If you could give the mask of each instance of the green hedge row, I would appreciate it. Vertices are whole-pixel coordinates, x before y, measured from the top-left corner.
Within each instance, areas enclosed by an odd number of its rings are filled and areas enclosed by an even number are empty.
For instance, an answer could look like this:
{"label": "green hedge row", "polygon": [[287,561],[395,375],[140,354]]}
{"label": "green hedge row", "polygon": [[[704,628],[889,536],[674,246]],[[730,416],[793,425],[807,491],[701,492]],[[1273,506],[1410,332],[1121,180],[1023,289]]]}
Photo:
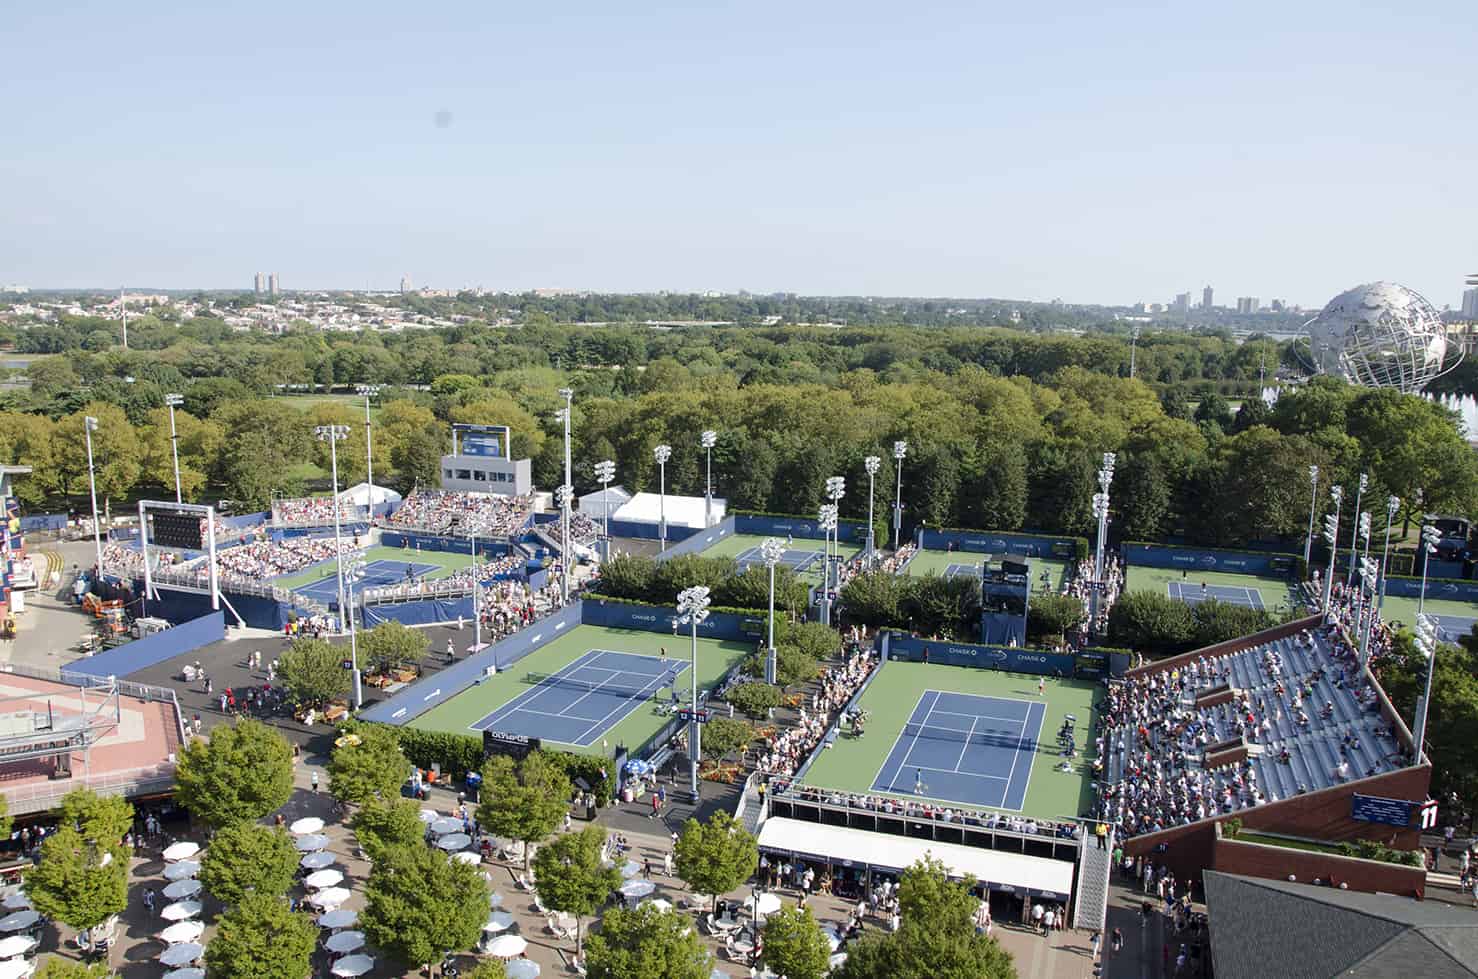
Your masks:
{"label": "green hedge row", "polygon": [[[660,605],[638,600],[602,594],[598,592],[592,592],[585,596],[586,600],[624,604],[656,609],[671,612],[676,607],[671,605]],[[720,606],[712,606],[707,610],[711,613],[726,613],[749,617],[767,618],[768,610],[739,608]]]}

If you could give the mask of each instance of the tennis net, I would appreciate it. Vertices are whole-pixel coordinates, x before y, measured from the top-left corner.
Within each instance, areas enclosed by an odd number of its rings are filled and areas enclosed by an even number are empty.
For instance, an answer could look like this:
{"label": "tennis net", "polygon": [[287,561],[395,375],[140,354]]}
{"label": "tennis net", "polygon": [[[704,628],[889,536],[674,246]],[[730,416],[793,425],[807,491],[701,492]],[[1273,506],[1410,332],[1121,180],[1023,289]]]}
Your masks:
{"label": "tennis net", "polygon": [[662,673],[645,676],[641,674],[622,674],[604,681],[591,681],[553,674],[532,672],[526,675],[526,682],[533,685],[544,685],[587,692],[598,692],[630,697],[646,697],[673,683],[677,671],[669,670]]}
{"label": "tennis net", "polygon": [[1014,748],[1028,744],[1030,739],[990,732],[969,732],[952,729],[924,725],[910,722],[905,724],[903,734],[910,737],[986,746],[1010,747]]}

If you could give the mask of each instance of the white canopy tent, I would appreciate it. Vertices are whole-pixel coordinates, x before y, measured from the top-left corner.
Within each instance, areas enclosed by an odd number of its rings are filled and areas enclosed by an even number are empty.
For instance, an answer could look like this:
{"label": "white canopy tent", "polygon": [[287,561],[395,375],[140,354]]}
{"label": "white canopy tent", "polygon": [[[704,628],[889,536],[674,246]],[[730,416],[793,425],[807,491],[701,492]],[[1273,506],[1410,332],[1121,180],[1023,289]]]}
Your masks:
{"label": "white canopy tent", "polygon": [[[705,527],[705,501],[703,497],[679,496],[668,493],[664,498],[658,493],[641,492],[611,514],[611,520],[626,521],[656,526],[664,509],[668,526],[700,529]],[[726,500],[714,497],[712,511],[715,524],[724,519],[726,512]],[[582,506],[582,512],[588,512],[593,517],[599,517],[599,512],[586,511]]]}
{"label": "white canopy tent", "polygon": [[1074,866],[1070,861],[898,836],[848,828],[822,825],[786,818],[766,819],[759,833],[759,847],[764,850],[858,866],[871,866],[896,873],[928,855],[943,862],[952,875],[970,875],[998,890],[1019,894],[1044,895],[1066,902],[1071,895]]}
{"label": "white canopy tent", "polygon": [[606,489],[587,494],[579,497],[576,504],[577,510],[597,520],[605,516],[605,508],[608,504],[612,516],[633,497],[619,484]]}
{"label": "white canopy tent", "polygon": [[[348,503],[359,506],[371,506],[370,489],[369,483],[361,482],[340,492],[337,498],[342,502]],[[402,495],[387,487],[376,483],[373,487],[373,505],[402,502]]]}

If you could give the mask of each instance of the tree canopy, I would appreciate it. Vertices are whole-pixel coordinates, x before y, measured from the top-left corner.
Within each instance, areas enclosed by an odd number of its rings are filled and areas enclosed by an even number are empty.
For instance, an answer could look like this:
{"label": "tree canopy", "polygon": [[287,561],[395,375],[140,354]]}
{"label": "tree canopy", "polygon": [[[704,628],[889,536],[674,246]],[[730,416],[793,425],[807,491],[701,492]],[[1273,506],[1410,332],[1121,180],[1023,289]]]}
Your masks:
{"label": "tree canopy", "polygon": [[623,881],[619,868],[604,865],[601,851],[608,833],[598,826],[589,826],[579,831],[563,834],[539,849],[533,860],[540,898],[546,907],[573,915],[577,922],[577,951],[581,945],[583,920],[601,908]]}
{"label": "tree canopy", "polygon": [[226,979],[302,979],[311,971],[311,959],[317,938],[317,930],[309,915],[293,912],[282,897],[265,893],[251,893],[220,917],[216,933],[206,947],[205,963],[208,974]]}
{"label": "tree canopy", "polygon": [[240,904],[249,894],[264,894],[274,897],[284,896],[294,885],[300,856],[290,835],[284,830],[255,823],[241,822],[225,826],[214,834],[201,860],[200,882],[213,897],[229,906]]}
{"label": "tree canopy", "polygon": [[478,822],[489,832],[531,844],[543,840],[558,826],[569,807],[571,784],[563,768],[539,751],[533,751],[516,765],[510,757],[495,755],[488,759],[483,769],[483,783],[476,815]]}
{"label": "tree canopy", "polygon": [[628,979],[639,976],[645,979],[708,979],[712,966],[712,958],[703,946],[690,922],[675,912],[659,910],[650,903],[644,903],[631,910],[611,909],[602,918],[599,931],[592,933],[586,943],[585,950],[588,979]]}
{"label": "tree canopy", "polygon": [[180,754],[176,775],[178,799],[195,817],[216,828],[260,819],[284,805],[292,794],[293,778],[291,750],[283,735],[259,722],[243,718],[230,725],[221,725],[212,730],[210,739],[193,738]]}
{"label": "tree canopy", "polygon": [[419,844],[386,849],[375,863],[365,888],[366,905],[359,921],[368,941],[394,958],[401,966],[412,967],[438,963],[447,952],[473,947],[489,914],[489,887],[478,868],[453,860],[440,850]]}
{"label": "tree canopy", "polygon": [[755,837],[740,826],[731,814],[721,810],[714,813],[705,824],[690,817],[685,823],[674,850],[674,868],[677,874],[694,892],[716,896],[729,892],[751,876],[757,870],[759,853]]}
{"label": "tree canopy", "polygon": [[330,792],[338,801],[361,805],[373,800],[385,801],[399,799],[400,789],[410,772],[410,764],[401,749],[398,737],[393,729],[379,725],[360,725],[333,750],[329,764]]}

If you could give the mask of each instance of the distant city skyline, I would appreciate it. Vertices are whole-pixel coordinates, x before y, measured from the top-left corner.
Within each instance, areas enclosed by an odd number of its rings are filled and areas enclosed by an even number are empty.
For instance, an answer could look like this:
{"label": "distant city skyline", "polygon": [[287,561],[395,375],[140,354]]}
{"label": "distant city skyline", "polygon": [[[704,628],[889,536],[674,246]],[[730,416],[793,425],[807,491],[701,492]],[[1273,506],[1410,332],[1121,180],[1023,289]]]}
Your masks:
{"label": "distant city skyline", "polygon": [[605,292],[731,292],[1008,298],[1079,303],[1159,302],[1212,281],[1222,296],[1275,296],[1311,308],[1355,284],[1381,279],[1404,283],[1440,305],[1458,306],[1478,215],[1471,177],[1478,146],[1468,93],[1476,87],[1466,2],[1435,0],[1418,10],[1353,7],[1327,0],[1165,10],[1075,3],[1040,9],[986,5],[845,3],[654,6],[620,10],[582,0],[552,8],[448,3],[409,23],[389,4],[261,2],[252,20],[292,25],[291,32],[242,30],[235,11],[208,5],[20,6],[10,13],[16,44],[0,70],[7,107],[7,193],[0,198],[0,281],[47,287],[237,288],[258,269],[274,269],[296,288],[395,290],[402,274],[434,288],[565,288]]}

